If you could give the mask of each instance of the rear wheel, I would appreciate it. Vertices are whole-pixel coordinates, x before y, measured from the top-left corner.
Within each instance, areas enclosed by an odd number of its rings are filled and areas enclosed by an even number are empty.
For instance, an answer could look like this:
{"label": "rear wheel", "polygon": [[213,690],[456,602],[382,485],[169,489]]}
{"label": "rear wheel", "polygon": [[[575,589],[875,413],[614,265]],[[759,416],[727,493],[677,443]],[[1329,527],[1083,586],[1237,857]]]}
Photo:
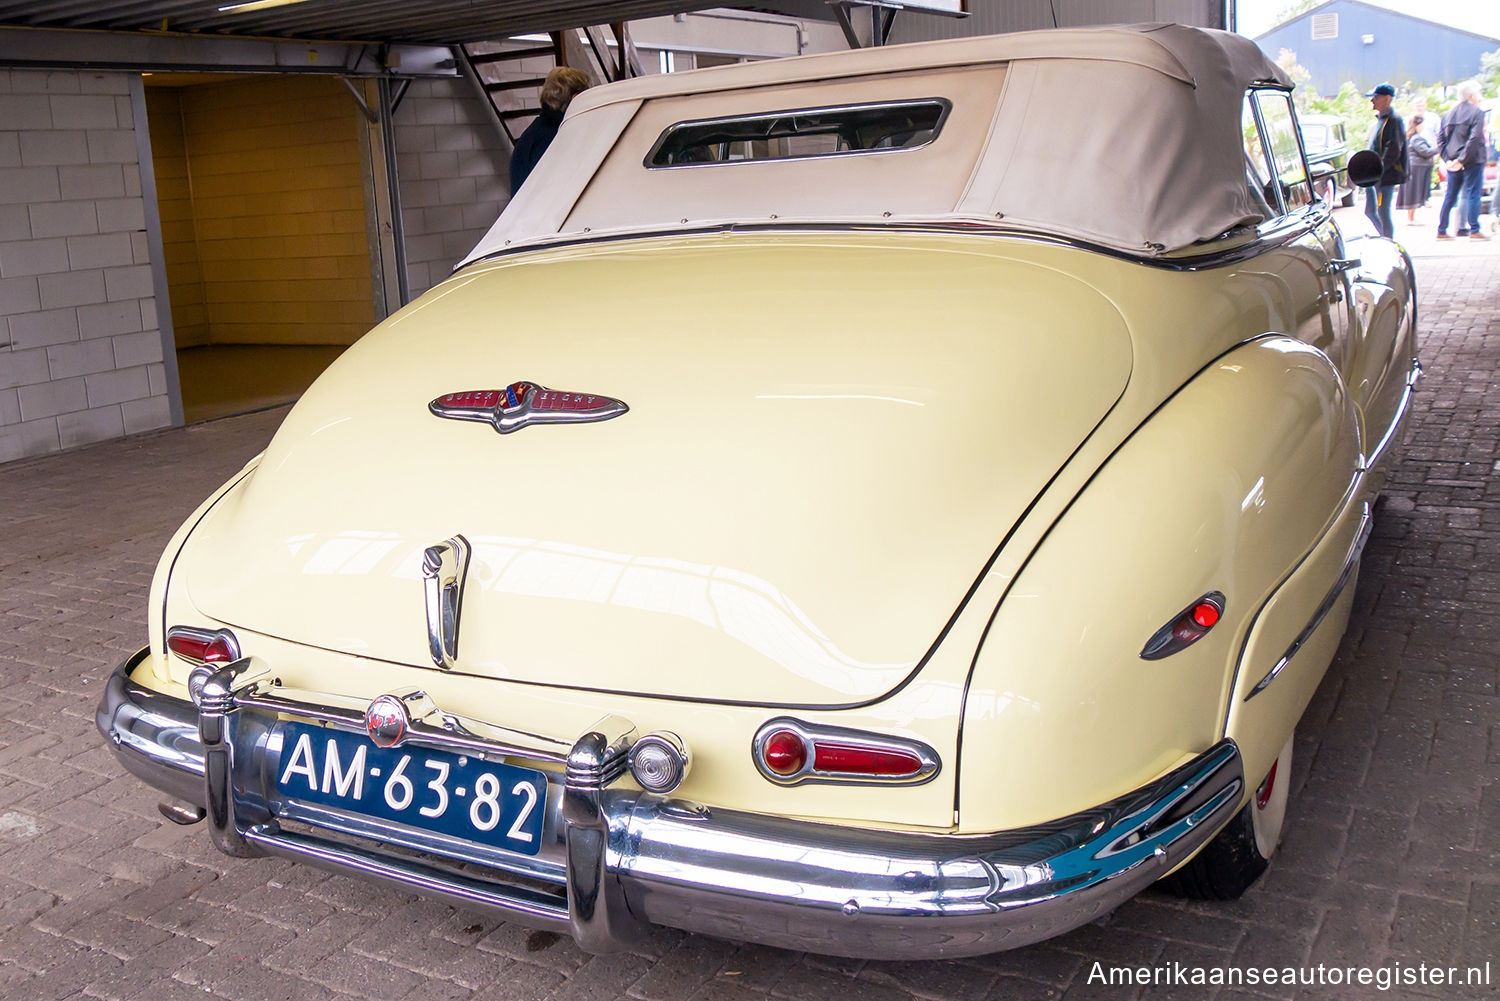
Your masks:
{"label": "rear wheel", "polygon": [[1264,873],[1282,838],[1290,784],[1293,741],[1290,737],[1250,801],[1203,850],[1188,863],[1164,881],[1166,888],[1180,895],[1197,899],[1229,900],[1238,898]]}
{"label": "rear wheel", "polygon": [[1352,188],[1343,195],[1339,202],[1340,206],[1345,207],[1350,207],[1354,205],[1355,201],[1355,192]]}

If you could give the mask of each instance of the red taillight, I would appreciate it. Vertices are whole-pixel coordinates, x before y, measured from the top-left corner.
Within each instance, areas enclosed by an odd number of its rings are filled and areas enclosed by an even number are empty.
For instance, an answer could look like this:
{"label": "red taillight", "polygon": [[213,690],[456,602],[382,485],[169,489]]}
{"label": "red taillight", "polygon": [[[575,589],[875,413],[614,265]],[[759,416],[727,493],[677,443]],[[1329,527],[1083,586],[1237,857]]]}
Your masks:
{"label": "red taillight", "polygon": [[226,630],[211,631],[185,627],[173,627],[167,633],[166,646],[173,654],[197,664],[228,664],[240,658],[238,644],[233,634]]}
{"label": "red taillight", "polygon": [[920,741],[851,729],[810,723],[785,717],[769,721],[760,728],[752,744],[755,763],[766,778],[781,785],[794,785],[806,782],[922,783],[936,775],[941,765],[936,752]]}
{"label": "red taillight", "polygon": [[889,777],[904,777],[917,774],[923,768],[923,761],[916,755],[909,752],[814,740],[814,771],[821,772]]}
{"label": "red taillight", "polygon": [[768,736],[763,745],[763,761],[769,770],[780,776],[789,776],[801,771],[807,760],[808,751],[806,743],[800,735],[790,730],[779,730]]}
{"label": "red taillight", "polygon": [[1192,610],[1191,617],[1196,624],[1205,629],[1213,627],[1219,620],[1221,613],[1220,608],[1210,601],[1201,601]]}

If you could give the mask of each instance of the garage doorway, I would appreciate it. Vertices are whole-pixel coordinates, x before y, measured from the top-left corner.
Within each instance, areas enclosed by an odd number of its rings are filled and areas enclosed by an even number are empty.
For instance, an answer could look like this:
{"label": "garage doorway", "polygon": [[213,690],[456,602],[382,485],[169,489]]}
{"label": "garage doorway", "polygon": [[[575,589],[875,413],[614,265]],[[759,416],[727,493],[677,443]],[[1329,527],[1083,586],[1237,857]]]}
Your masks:
{"label": "garage doorway", "polygon": [[377,321],[367,206],[370,178],[363,120],[353,96],[340,79],[316,76],[146,74],[143,79],[184,418],[189,423],[261,409],[295,400],[327,365]]}

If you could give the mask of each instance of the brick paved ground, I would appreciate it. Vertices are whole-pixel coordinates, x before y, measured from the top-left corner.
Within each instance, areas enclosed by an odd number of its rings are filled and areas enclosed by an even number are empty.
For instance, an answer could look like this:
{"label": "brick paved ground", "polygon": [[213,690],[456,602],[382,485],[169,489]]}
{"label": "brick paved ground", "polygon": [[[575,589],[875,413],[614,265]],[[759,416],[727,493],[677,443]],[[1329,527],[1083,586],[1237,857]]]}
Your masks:
{"label": "brick paved ground", "polygon": [[0,996],[7,1001],[80,997],[162,1001],[211,995],[239,1001],[300,998],[447,999],[611,998],[714,999],[1088,998],[1497,997],[1496,987],[1296,990],[1114,989],[1088,982],[1092,962],[1231,966],[1489,964],[1500,983],[1500,486],[1500,256],[1487,245],[1434,245],[1413,229],[1423,297],[1423,356],[1428,368],[1411,441],[1367,551],[1353,625],[1298,737],[1289,833],[1271,872],[1244,900],[1224,906],[1192,905],[1152,891],[1103,922],[1031,949],[971,961],[922,964],[836,961],[662,931],[637,953],[592,959],[558,939],[276,861],[232,861],[213,852],[202,826],[179,828],[160,821],[152,792],[123,774],[93,730],[92,712],[108,670],[143,640],[146,588],[157,554],[182,516],[268,439],[282,412],[246,416],[0,468]]}

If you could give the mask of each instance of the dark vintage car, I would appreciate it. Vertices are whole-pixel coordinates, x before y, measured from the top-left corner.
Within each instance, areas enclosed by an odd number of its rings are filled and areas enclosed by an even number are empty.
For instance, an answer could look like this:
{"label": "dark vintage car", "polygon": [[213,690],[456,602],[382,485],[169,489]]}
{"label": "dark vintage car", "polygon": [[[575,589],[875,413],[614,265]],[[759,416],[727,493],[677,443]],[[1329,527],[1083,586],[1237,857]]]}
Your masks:
{"label": "dark vintage car", "polygon": [[1300,131],[1308,164],[1318,184],[1317,191],[1325,202],[1348,207],[1354,203],[1355,189],[1346,172],[1350,151],[1346,136],[1345,122],[1341,117],[1332,115],[1307,115],[1300,118]]}

